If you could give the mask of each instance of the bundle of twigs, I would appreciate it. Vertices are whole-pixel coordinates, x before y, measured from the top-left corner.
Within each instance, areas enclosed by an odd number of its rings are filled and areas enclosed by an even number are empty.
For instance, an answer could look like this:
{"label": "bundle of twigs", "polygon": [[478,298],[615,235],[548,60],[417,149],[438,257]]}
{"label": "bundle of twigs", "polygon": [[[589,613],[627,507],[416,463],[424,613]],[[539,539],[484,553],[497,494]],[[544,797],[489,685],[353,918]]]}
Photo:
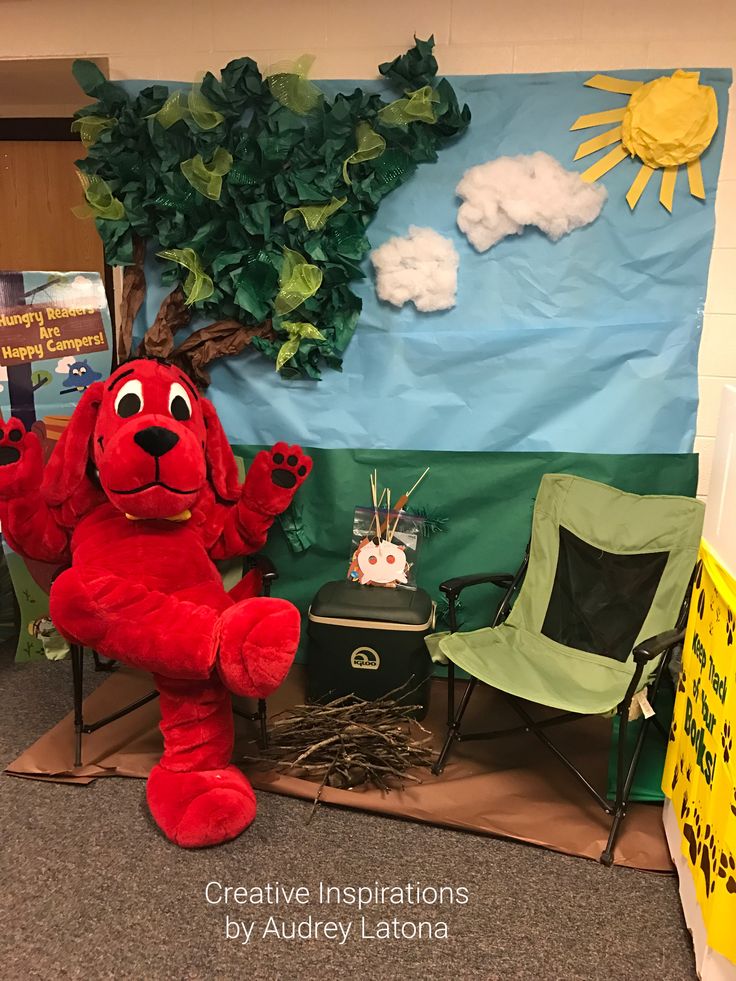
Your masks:
{"label": "bundle of twigs", "polygon": [[325,704],[302,704],[274,717],[269,727],[269,745],[257,756],[245,756],[244,760],[320,782],[314,804],[318,804],[324,785],[346,789],[370,782],[385,792],[403,787],[406,781],[421,783],[419,777],[407,771],[415,767],[429,767],[434,760],[430,746],[431,734],[411,717],[420,706],[400,703],[397,699],[398,689],[377,700],[367,701],[352,695],[337,698]]}

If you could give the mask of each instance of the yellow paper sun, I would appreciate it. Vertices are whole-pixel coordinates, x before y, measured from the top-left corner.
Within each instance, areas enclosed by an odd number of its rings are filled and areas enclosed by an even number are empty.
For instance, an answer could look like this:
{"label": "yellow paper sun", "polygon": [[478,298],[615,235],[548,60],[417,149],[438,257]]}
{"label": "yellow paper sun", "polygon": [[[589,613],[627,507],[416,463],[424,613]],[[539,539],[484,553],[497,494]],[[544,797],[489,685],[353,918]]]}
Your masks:
{"label": "yellow paper sun", "polygon": [[580,144],[574,159],[579,159],[613,144],[617,145],[580,175],[582,179],[593,183],[628,156],[639,159],[642,165],[628,191],[626,199],[631,209],[635,207],[654,171],[662,169],[659,201],[671,213],[677,172],[681,165],[686,165],[690,194],[701,199],[705,199],[700,157],[710,143],[718,125],[718,113],[715,93],[712,87],[699,84],[699,73],[677,70],[670,76],[661,76],[647,83],[597,74],[585,82],[586,86],[618,94],[630,95],[627,106],[580,116],[571,127],[572,131],[613,123],[618,125]]}

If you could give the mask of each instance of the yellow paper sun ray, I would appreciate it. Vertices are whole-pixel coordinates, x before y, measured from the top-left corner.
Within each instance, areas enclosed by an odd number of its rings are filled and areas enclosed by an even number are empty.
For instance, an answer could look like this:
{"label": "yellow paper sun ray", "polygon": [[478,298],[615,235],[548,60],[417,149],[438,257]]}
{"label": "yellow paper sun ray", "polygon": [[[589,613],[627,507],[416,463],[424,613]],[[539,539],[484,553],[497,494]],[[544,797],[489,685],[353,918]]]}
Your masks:
{"label": "yellow paper sun ray", "polygon": [[678,167],[676,166],[663,169],[661,182],[659,199],[661,204],[665,207],[668,212],[672,213],[673,200]]}
{"label": "yellow paper sun ray", "polygon": [[617,126],[609,130],[580,144],[574,158],[576,160],[586,156],[612,144],[620,141],[622,132],[622,126]]}
{"label": "yellow paper sun ray", "polygon": [[641,165],[626,194],[627,204],[634,210],[655,170],[662,170],[659,201],[668,212],[672,212],[678,169],[686,165],[690,195],[705,200],[705,191],[700,158],[711,142],[718,126],[718,108],[714,88],[700,83],[700,73],[677,70],[670,75],[660,76],[646,82],[596,74],[583,83],[588,87],[617,95],[629,95],[629,100],[624,107],[579,116],[571,126],[572,131],[613,123],[621,124],[582,142],[574,155],[575,161],[614,144],[613,148],[580,175],[586,182],[596,181],[628,156],[637,160]]}
{"label": "yellow paper sun ray", "polygon": [[641,81],[622,79],[597,73],[583,84],[588,87],[619,94],[632,94],[644,84]]}
{"label": "yellow paper sun ray", "polygon": [[586,182],[593,182],[601,177],[627,157],[627,151],[620,145],[619,145],[593,164],[579,176]]}
{"label": "yellow paper sun ray", "polygon": [[687,163],[687,172],[689,188],[691,195],[705,201],[705,193],[701,163],[699,159]]}
{"label": "yellow paper sun ray", "polygon": [[653,169],[643,164],[625,196],[631,210],[635,208],[654,171]]}
{"label": "yellow paper sun ray", "polygon": [[594,113],[582,115],[577,119],[570,128],[571,131],[612,123],[621,122],[624,118],[626,111],[626,106],[621,108],[602,111]]}

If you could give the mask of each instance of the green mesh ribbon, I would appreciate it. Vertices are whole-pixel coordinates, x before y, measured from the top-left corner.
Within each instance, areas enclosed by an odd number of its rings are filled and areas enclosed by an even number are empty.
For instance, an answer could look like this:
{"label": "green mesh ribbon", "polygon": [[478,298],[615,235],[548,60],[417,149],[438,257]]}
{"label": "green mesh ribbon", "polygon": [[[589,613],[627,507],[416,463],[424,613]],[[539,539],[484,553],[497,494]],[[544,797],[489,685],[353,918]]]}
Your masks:
{"label": "green mesh ribbon", "polygon": [[348,166],[378,158],[385,151],[386,143],[383,137],[376,133],[366,121],[360,121],[356,128],[356,150],[344,161],[342,171],[344,180],[349,186],[352,182],[348,172]]}
{"label": "green mesh ribbon", "polygon": [[151,116],[166,130],[177,122],[183,119],[191,120],[201,129],[206,131],[214,128],[223,121],[224,116],[213,108],[206,97],[202,95],[200,85],[194,84],[188,92],[177,90],[169,97],[161,108]]}
{"label": "green mesh ribbon", "polygon": [[209,298],[214,293],[213,280],[205,273],[198,255],[191,247],[183,249],[167,249],[157,253],[159,257],[176,262],[188,271],[188,275],[184,283],[184,289],[187,305]]}
{"label": "green mesh ribbon", "polygon": [[416,168],[416,164],[403,150],[396,148],[388,148],[384,154],[378,159],[374,167],[374,173],[380,182],[390,187],[394,187],[404,182]]}
{"label": "green mesh ribbon", "polygon": [[228,182],[231,185],[246,187],[253,187],[262,185],[264,180],[263,168],[253,162],[240,162],[234,165],[229,173]]}
{"label": "green mesh ribbon", "polygon": [[181,172],[194,189],[211,200],[219,200],[222,188],[222,177],[230,171],[233,161],[232,155],[223,147],[218,147],[215,151],[209,164],[205,164],[201,155],[197,154],[192,158],[181,162],[180,166]]}
{"label": "green mesh ribbon", "polygon": [[[322,271],[316,266],[308,263],[302,255],[284,246],[283,251],[283,263],[279,278],[279,284],[280,288],[274,300],[274,308],[276,313],[281,316],[289,313],[298,307],[307,299],[315,294],[321,285],[323,276]],[[293,353],[298,349],[298,343]]]}
{"label": "green mesh ribbon", "polygon": [[175,195],[164,192],[158,195],[154,200],[154,204],[162,209],[181,210],[190,205],[196,198],[194,190],[188,187],[183,193]]}
{"label": "green mesh ribbon", "polygon": [[434,124],[437,118],[433,103],[438,103],[440,99],[438,94],[430,86],[426,85],[414,91],[407,91],[406,97],[395,101],[381,109],[377,114],[380,121],[387,125],[404,126],[417,121]]}
{"label": "green mesh ribbon", "polygon": [[117,125],[117,119],[113,117],[109,117],[94,115],[89,115],[73,120],[71,127],[71,132],[80,134],[81,141],[86,148],[90,147],[98,138],[101,132]]}
{"label": "green mesh ribbon", "polygon": [[304,54],[293,62],[283,61],[271,66],[264,77],[272,95],[280,104],[299,115],[305,115],[315,110],[323,99],[323,94],[319,88],[306,77],[314,60],[314,56]]}
{"label": "green mesh ribbon", "polygon": [[315,205],[308,205],[295,207],[286,212],[284,216],[284,222],[301,215],[307,228],[311,231],[321,229],[326,223],[329,217],[341,208],[347,203],[347,197],[338,198],[332,197],[331,201]]}
{"label": "green mesh ribbon", "polygon": [[93,217],[97,219],[111,220],[115,221],[124,218],[126,214],[124,205],[119,199],[115,197],[106,181],[97,175],[89,176],[78,171],[77,173],[83,188],[86,203],[72,208],[74,215],[79,218]]}
{"label": "green mesh ribbon", "polygon": [[282,321],[280,327],[288,333],[289,337],[281,346],[276,357],[276,371],[280,371],[283,367],[298,351],[302,339],[326,340],[324,336],[312,323]]}

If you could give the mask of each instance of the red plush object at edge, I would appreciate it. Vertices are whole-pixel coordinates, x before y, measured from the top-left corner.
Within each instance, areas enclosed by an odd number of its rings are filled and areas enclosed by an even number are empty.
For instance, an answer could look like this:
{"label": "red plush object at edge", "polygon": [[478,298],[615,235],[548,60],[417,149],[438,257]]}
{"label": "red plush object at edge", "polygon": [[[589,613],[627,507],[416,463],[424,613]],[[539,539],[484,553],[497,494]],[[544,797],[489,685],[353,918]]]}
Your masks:
{"label": "red plush object at edge", "polygon": [[286,509],[312,467],[300,447],[280,444],[257,455],[240,487],[235,460],[214,409],[177,367],[155,360],[138,360],[121,365],[106,382],[95,382],[84,394],[44,471],[39,440],[14,418],[0,424],[0,522],[10,546],[27,557],[70,566],[53,583],[50,599],[51,618],[63,636],[132,666],[153,672],[160,695],[164,754],[148,780],[147,796],[152,815],[167,837],[185,847],[211,846],[235,837],[253,821],[256,808],[254,794],[245,776],[229,763],[234,741],[230,693],[262,698],[274,691],[287,674],[298,646],[300,619],[297,609],[283,599],[248,596],[247,580],[227,594],[213,560],[256,553],[263,545],[274,518]]}

